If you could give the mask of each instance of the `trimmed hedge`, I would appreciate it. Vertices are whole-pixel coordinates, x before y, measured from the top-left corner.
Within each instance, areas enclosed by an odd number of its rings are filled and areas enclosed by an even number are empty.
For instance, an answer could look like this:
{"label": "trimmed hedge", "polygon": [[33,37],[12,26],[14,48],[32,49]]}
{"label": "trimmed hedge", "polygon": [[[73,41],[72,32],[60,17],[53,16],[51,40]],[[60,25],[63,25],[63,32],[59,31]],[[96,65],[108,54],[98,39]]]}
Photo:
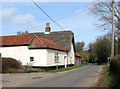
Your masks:
{"label": "trimmed hedge", "polygon": [[14,71],[21,68],[21,62],[16,60],[17,59],[9,58],[2,58],[2,73],[7,73],[13,71]]}

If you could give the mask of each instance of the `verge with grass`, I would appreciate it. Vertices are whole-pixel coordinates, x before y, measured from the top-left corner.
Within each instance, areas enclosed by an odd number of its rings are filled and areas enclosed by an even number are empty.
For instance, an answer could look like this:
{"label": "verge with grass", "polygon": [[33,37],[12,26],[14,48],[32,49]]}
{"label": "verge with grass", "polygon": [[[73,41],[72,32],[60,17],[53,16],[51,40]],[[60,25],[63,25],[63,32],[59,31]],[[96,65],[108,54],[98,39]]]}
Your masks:
{"label": "verge with grass", "polygon": [[32,68],[31,72],[45,72],[45,70],[38,68]]}
{"label": "verge with grass", "polygon": [[53,70],[49,70],[48,72],[60,72],[69,70],[81,67],[86,66],[84,65],[78,65],[80,66],[76,66],[65,68],[61,68]]}
{"label": "verge with grass", "polygon": [[105,65],[104,68],[104,79],[103,86],[106,87],[120,87],[120,76],[116,73],[111,72],[109,68],[110,68],[109,65]]}

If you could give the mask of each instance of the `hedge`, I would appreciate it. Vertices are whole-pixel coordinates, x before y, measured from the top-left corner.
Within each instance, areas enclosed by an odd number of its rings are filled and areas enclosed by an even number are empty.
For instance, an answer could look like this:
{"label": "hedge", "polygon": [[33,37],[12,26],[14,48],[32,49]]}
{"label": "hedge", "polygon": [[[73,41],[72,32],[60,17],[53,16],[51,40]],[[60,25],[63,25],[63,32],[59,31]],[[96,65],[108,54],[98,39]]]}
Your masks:
{"label": "hedge", "polygon": [[16,60],[17,59],[9,58],[2,58],[2,73],[6,73],[12,71],[12,70],[15,71],[16,69],[20,69],[21,67],[21,62]]}
{"label": "hedge", "polygon": [[120,73],[120,54],[111,59],[110,66],[110,70],[115,73]]}
{"label": "hedge", "polygon": [[120,54],[116,56],[117,62],[117,70],[120,75]]}

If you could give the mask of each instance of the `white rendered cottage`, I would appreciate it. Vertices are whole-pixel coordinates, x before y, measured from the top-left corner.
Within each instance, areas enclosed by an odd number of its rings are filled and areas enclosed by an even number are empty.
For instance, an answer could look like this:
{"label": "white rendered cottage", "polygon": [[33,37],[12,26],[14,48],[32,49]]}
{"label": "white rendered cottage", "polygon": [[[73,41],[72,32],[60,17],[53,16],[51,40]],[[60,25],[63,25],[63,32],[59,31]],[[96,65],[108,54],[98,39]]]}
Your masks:
{"label": "white rendered cottage", "polygon": [[[4,57],[9,57],[13,58],[22,62],[22,65],[27,65],[27,63],[32,63],[32,66],[35,67],[47,67],[60,66],[64,66],[66,67],[70,65],[74,65],[76,62],[75,63],[75,58],[76,56],[80,58],[80,55],[77,55],[75,56],[74,36],[72,32],[70,31],[66,31],[50,32],[49,22],[48,24],[47,22],[45,32],[43,33],[31,33],[25,32],[25,34],[21,35],[3,36],[1,36],[2,40],[2,44],[0,48],[0,52],[3,58]],[[78,58],[77,59],[78,61]]]}

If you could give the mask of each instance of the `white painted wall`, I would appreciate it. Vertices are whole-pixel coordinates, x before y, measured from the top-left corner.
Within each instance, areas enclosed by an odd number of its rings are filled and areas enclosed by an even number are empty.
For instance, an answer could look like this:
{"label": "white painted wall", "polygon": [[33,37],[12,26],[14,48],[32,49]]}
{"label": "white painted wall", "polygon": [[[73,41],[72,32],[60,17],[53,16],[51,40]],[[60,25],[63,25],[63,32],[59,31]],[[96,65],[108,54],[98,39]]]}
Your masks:
{"label": "white painted wall", "polygon": [[[47,66],[53,66],[60,65],[64,65],[65,64],[64,57],[65,56],[67,56],[67,52],[54,50],[48,49],[47,50],[47,60],[48,58],[47,62]],[[57,53],[59,54],[59,63],[55,63],[54,57],[56,52]]]}
{"label": "white painted wall", "polygon": [[[75,57],[74,50],[73,43],[71,43],[71,49],[68,53],[68,64],[74,64],[75,62]],[[72,58],[72,63],[71,61]]]}
{"label": "white painted wall", "polygon": [[47,62],[46,63],[47,58],[46,60],[47,56],[47,50],[45,49],[31,49],[29,50],[27,46],[17,46],[15,47],[0,47],[0,53],[2,53],[2,57],[9,57],[13,58],[17,60],[20,60],[22,63],[22,65],[27,65],[25,64],[30,63],[30,57],[34,57],[34,61],[33,64],[34,62],[33,66],[46,66]]}
{"label": "white painted wall", "polygon": [[33,57],[34,57],[34,62],[33,66],[47,66],[47,49],[30,49],[30,56]]}
{"label": "white painted wall", "polygon": [[24,66],[28,61],[29,63],[29,51],[27,47],[28,46],[17,46],[15,47],[0,47],[0,53],[2,53],[2,57],[9,57],[13,58],[17,60],[20,60]]}
{"label": "white painted wall", "polygon": [[[64,57],[65,56],[67,56],[67,64],[74,64],[75,62],[75,58],[73,45],[71,42],[71,49],[68,53],[67,55],[67,52],[59,51],[48,49],[47,52],[48,52],[47,55],[47,60],[48,58],[47,62],[47,66],[52,66],[55,65],[53,66],[60,65],[64,65],[65,64]],[[55,63],[54,59],[55,53],[59,53],[59,58],[60,62],[59,63]],[[72,63],[71,61],[72,59]]]}
{"label": "white painted wall", "polygon": [[[30,63],[30,57],[34,57],[34,62],[32,62],[33,64],[33,66],[52,66],[59,65],[63,65],[65,64],[64,57],[65,56],[67,56],[67,62],[68,64],[74,64],[75,58],[73,45],[71,42],[71,49],[68,53],[67,55],[67,52],[54,50],[50,49],[28,49],[28,47],[26,46],[6,47],[0,47],[0,53],[2,53],[2,57],[9,57],[13,58],[17,60],[20,60],[22,63],[22,65],[27,65],[25,64]],[[60,59],[59,63],[55,63],[54,59],[55,53],[59,53],[59,61]],[[72,59],[72,63],[71,62],[71,57]]]}

